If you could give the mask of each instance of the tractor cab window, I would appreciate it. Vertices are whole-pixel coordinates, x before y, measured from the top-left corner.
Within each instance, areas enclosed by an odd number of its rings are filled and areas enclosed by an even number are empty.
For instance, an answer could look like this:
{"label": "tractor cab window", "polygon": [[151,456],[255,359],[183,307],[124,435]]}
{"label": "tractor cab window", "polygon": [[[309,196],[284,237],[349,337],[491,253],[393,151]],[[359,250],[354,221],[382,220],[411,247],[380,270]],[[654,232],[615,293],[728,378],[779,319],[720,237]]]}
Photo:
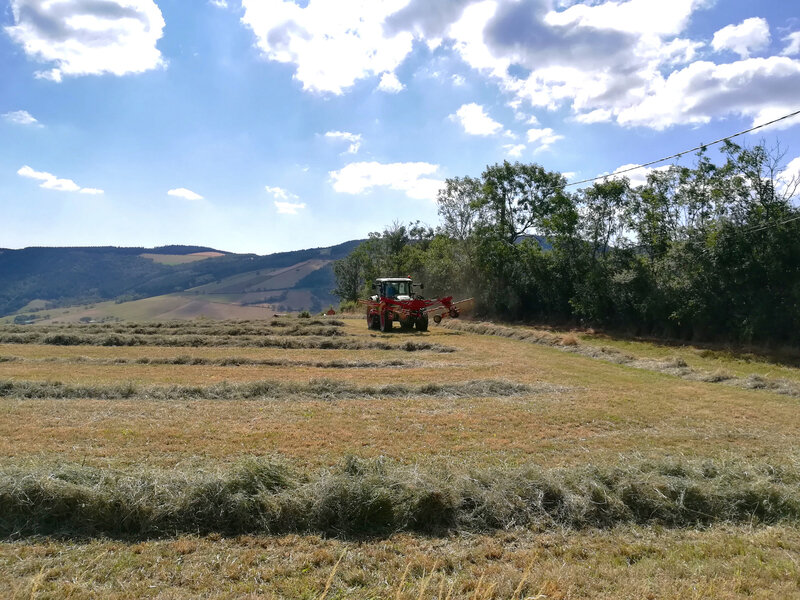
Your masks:
{"label": "tractor cab window", "polygon": [[398,296],[411,296],[411,286],[410,282],[386,282],[384,285],[384,297],[395,298]]}

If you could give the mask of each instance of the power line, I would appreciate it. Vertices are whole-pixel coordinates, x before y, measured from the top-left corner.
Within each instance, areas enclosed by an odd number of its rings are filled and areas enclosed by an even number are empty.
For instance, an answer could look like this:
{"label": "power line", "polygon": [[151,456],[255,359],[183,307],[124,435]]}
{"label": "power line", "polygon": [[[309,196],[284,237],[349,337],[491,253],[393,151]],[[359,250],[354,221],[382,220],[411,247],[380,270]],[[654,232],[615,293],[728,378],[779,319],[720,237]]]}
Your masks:
{"label": "power line", "polygon": [[[739,233],[753,233],[765,230],[771,227],[784,225],[795,221],[800,220],[800,216],[796,216],[779,222],[769,222],[762,224],[758,224],[740,229]],[[682,245],[689,246],[698,245],[701,252],[706,253],[710,252],[706,247],[707,243],[706,239],[677,239],[669,241],[671,245]],[[648,243],[640,243],[635,245],[624,247],[628,250],[638,250],[648,247]]]}
{"label": "power line", "polygon": [[683,155],[718,144],[722,142],[751,132],[794,116],[800,115],[800,110],[796,111],[773,120],[716,140],[709,143],[701,144],[695,147],[672,155],[645,163],[626,168],[611,174],[603,175],[575,182],[568,183],[565,187],[569,187],[608,178],[655,164],[683,156]]}
{"label": "power line", "polygon": [[800,215],[780,222],[769,222],[749,228],[744,230],[745,233],[749,233],[761,231],[773,226],[778,226],[789,223],[800,219]]}

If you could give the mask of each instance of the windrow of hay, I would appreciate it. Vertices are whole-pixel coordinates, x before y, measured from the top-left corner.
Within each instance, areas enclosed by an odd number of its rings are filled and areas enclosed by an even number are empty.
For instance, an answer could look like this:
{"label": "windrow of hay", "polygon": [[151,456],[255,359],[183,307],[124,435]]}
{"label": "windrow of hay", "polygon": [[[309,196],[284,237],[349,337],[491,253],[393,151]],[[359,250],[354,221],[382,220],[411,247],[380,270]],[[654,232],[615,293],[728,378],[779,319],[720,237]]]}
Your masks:
{"label": "windrow of hay", "polygon": [[[300,330],[311,327],[341,327],[345,324],[343,320],[327,319],[275,319],[270,321],[242,320],[212,320],[111,323],[56,323],[36,325],[35,330],[49,333],[58,332],[145,334],[201,333],[219,335],[261,334],[270,328],[280,328],[290,330]],[[31,325],[4,325],[0,330],[6,333],[30,333]]]}
{"label": "windrow of hay", "polygon": [[365,350],[399,350],[410,351],[429,350],[437,352],[454,352],[454,348],[428,342],[410,340],[403,344],[397,344],[348,338],[342,339],[343,334],[337,330],[332,330],[337,332],[336,337],[328,336],[324,337],[312,336],[306,337],[294,336],[223,336],[201,335],[176,335],[172,336],[150,335],[145,336],[112,334],[69,334],[65,333],[47,334],[33,332],[24,334],[0,334],[0,343],[11,344],[31,344],[65,346],[78,346],[83,345],[113,347],[137,346],[190,347],[246,347],[298,349]]}
{"label": "windrow of hay", "polygon": [[563,336],[548,332],[503,326],[485,322],[476,323],[472,322],[452,320],[442,324],[448,329],[484,335],[493,335],[556,348],[563,351],[630,367],[658,372],[676,376],[686,380],[729,385],[749,389],[764,389],[787,396],[800,397],[800,387],[797,383],[785,379],[771,378],[755,375],[741,377],[722,371],[710,372],[692,368],[682,359],[677,357],[664,360],[646,359],[634,357],[612,348],[594,346],[581,343],[572,335]]}
{"label": "windrow of hay", "polygon": [[332,337],[349,335],[337,327],[323,327],[315,326],[292,328],[267,328],[259,330],[248,330],[236,328],[221,328],[213,330],[199,331],[190,329],[162,331],[153,329],[120,333],[94,330],[67,329],[35,330],[22,333],[9,333],[0,331],[0,343],[42,343],[58,345],[75,345],[71,340],[121,340],[110,344],[87,342],[96,345],[146,345],[148,339],[167,340],[174,338],[181,339],[228,339],[233,338],[252,339],[264,336],[281,336],[285,337],[316,336]]}
{"label": "windrow of hay", "polygon": [[438,365],[434,363],[426,363],[421,361],[396,359],[382,360],[340,360],[322,361],[270,358],[262,359],[234,356],[219,358],[211,358],[183,355],[170,357],[110,358],[96,358],[84,356],[33,358],[0,355],[0,363],[7,362],[82,364],[103,366],[112,365],[182,365],[205,366],[260,366],[293,368],[298,367],[309,367],[329,369],[396,368],[419,368]]}
{"label": "windrow of hay", "polygon": [[34,535],[90,536],[95,535],[150,536],[216,532],[227,534],[300,532],[348,536],[380,536],[402,531],[442,534],[455,531],[489,531],[524,527],[533,529],[607,527],[622,524],[655,524],[667,527],[697,526],[721,522],[760,524],[797,523],[800,512],[800,474],[795,465],[779,467],[753,463],[632,462],[620,467],[592,467],[547,470],[534,466],[472,470],[449,466],[406,466],[380,459],[365,460],[349,457],[334,467],[309,474],[299,473],[280,460],[250,459],[225,472],[142,471],[134,473],[66,465],[50,468],[7,467],[0,472],[0,535],[7,538]]}
{"label": "windrow of hay", "polygon": [[132,383],[111,385],[76,385],[57,382],[47,382],[0,380],[0,397],[12,398],[83,399],[102,399],[109,400],[139,398],[162,400],[189,400],[291,399],[297,397],[330,400],[362,398],[394,398],[427,397],[462,398],[477,397],[506,397],[552,391],[551,386],[536,387],[503,380],[477,380],[455,383],[433,383],[418,385],[398,383],[381,386],[359,386],[335,380],[320,378],[302,382],[261,381],[245,383],[222,383],[209,386],[139,386]]}

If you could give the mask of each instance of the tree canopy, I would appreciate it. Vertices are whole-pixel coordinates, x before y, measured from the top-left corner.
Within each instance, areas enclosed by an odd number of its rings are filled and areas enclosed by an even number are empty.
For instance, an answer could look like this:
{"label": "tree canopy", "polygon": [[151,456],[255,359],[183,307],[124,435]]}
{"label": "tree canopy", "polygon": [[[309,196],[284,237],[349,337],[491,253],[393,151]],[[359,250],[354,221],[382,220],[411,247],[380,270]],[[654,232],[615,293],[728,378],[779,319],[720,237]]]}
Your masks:
{"label": "tree canopy", "polygon": [[508,319],[554,320],[627,329],[634,333],[706,340],[762,341],[795,344],[800,342],[800,211],[794,203],[800,182],[782,170],[782,152],[760,145],[750,148],[727,141],[722,147],[720,160],[713,162],[705,150],[698,153],[692,166],[671,165],[650,171],[644,184],[634,187],[626,177],[608,177],[576,191],[568,191],[564,177],[539,165],[504,162],[487,167],[479,177],[464,176],[447,179],[437,199],[441,222],[435,230],[417,225],[395,225],[375,234],[336,266],[339,296],[351,300],[365,294],[372,277],[409,273],[423,281],[431,294],[473,295],[482,314]]}

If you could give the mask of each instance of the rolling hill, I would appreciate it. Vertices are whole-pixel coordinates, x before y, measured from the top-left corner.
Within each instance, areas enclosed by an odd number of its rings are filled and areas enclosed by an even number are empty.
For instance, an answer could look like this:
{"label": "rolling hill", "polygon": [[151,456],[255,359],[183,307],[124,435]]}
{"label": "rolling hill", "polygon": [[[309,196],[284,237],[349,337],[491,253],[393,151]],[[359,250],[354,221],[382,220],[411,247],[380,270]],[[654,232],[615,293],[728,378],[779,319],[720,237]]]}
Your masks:
{"label": "rolling hill", "polygon": [[168,246],[151,249],[106,247],[0,249],[0,317],[21,322],[115,318],[158,319],[197,317],[203,315],[215,318],[256,318],[267,313],[303,310],[319,311],[338,300],[329,293],[334,286],[331,263],[347,254],[361,242],[354,240],[330,247],[307,249],[261,256],[253,254],[235,254],[198,246]]}

